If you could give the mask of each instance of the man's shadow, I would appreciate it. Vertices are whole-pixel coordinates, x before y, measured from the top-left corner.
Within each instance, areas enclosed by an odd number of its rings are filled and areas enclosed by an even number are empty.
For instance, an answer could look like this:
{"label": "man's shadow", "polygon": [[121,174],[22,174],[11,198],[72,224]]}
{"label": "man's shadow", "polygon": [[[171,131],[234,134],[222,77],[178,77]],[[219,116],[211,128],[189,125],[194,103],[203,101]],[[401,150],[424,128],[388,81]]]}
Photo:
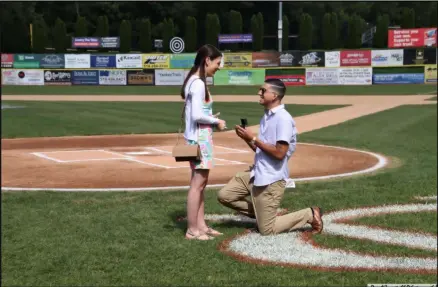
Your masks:
{"label": "man's shadow", "polygon": [[[173,225],[169,224],[165,224],[164,228],[168,230],[173,230],[177,228],[181,230],[181,232],[185,234],[187,227],[186,212],[185,208],[181,210],[177,210],[173,211],[168,214]],[[239,221],[231,219],[227,219],[229,220],[218,221],[206,220],[207,224],[215,228],[240,228],[247,229],[256,228],[256,223],[249,222],[243,221]],[[223,215],[228,215],[227,213]]]}

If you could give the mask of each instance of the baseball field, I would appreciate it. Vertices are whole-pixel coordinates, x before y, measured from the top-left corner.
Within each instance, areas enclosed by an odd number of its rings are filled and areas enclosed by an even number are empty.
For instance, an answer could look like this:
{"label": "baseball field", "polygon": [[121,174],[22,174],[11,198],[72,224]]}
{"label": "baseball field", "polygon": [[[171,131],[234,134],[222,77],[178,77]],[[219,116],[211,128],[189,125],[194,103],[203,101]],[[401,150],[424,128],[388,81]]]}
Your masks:
{"label": "baseball field", "polygon": [[265,237],[244,231],[255,224],[249,219],[237,216],[216,201],[216,191],[237,172],[247,169],[253,159],[253,152],[234,134],[233,127],[245,116],[255,132],[263,110],[258,104],[257,86],[239,87],[214,86],[210,88],[214,102],[213,110],[226,120],[230,130],[214,134],[216,168],[212,170],[208,188],[205,193],[207,218],[212,226],[225,233],[222,237],[206,242],[184,240],[186,195],[190,173],[188,163],[176,163],[169,152],[176,143],[182,105],[178,87],[3,86],[2,95],[2,286],[65,286],[69,285],[134,286],[206,285],[213,286],[365,286],[369,284],[436,284],[437,248],[437,126],[436,85],[373,85],[369,86],[290,87],[283,102],[296,121],[299,134],[297,149],[289,164],[291,172],[282,207],[292,210],[318,205],[324,208],[325,229],[322,234],[310,236],[300,230],[286,234]]}

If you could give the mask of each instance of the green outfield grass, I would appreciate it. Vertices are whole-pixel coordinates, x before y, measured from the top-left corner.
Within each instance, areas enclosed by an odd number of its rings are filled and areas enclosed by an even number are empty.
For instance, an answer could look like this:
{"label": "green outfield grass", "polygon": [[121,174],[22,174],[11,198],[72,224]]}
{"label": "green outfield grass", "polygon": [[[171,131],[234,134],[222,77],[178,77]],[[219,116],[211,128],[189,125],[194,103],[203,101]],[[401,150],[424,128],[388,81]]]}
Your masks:
{"label": "green outfield grass", "polygon": [[[133,86],[2,86],[2,95],[89,95],[180,95],[180,86],[145,86],[141,87]],[[425,84],[419,84],[417,85],[380,85],[358,86],[307,86],[287,87],[287,95],[413,95],[427,93],[432,93],[436,90],[436,86]],[[258,91],[259,86],[211,86],[210,90],[213,95],[256,95]]]}
{"label": "green outfield grass", "polygon": [[[25,108],[5,109],[1,113],[2,138],[32,137],[53,136],[109,134],[138,134],[161,133],[173,133],[177,132],[181,122],[180,117],[183,103],[173,102],[166,103],[160,102],[73,102],[3,101],[2,104],[13,106],[21,106]],[[257,103],[228,103],[216,102],[214,106],[214,113],[221,112],[221,117],[227,121],[228,128],[232,129],[235,125],[240,124],[240,118],[245,117],[250,125],[258,124],[263,113],[262,107]],[[286,108],[294,117],[342,107],[344,106],[292,105],[286,105]]]}
{"label": "green outfield grass", "polygon": [[[2,194],[2,285],[29,286],[49,285],[54,286],[69,285],[134,286],[200,286],[363,286],[373,283],[431,284],[437,282],[437,275],[406,274],[391,272],[325,272],[306,269],[256,265],[240,262],[219,252],[217,248],[220,241],[196,242],[184,240],[185,223],[176,222],[175,217],[185,215],[186,191],[175,192],[115,193],[84,193],[26,192]],[[415,203],[414,196],[436,195],[437,185],[437,106],[404,106],[352,120],[342,124],[303,134],[299,137],[299,142],[312,142],[350,147],[373,151],[398,159],[402,163],[399,167],[378,172],[374,175],[324,182],[297,183],[297,187],[286,191],[282,206],[293,210],[315,205],[323,206],[327,212],[340,209],[389,204]],[[379,254],[418,255],[437,255],[432,252],[426,252],[320,234],[313,239],[321,245]],[[427,213],[416,216],[393,215],[389,218],[376,217],[366,220],[373,225],[386,224],[390,227],[430,232],[430,225],[437,225],[436,218]],[[206,190],[206,213],[232,213],[217,203],[214,190]],[[241,233],[247,225],[223,224],[211,224],[224,232],[226,237]]]}

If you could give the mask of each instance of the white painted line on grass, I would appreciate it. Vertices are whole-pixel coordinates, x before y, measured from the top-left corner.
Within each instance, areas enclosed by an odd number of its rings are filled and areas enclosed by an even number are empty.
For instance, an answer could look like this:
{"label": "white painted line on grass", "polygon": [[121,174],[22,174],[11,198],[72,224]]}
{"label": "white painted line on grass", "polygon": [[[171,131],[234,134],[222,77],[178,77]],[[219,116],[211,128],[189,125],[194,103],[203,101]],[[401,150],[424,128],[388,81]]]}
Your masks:
{"label": "white painted line on grass", "polygon": [[152,153],[148,152],[144,151],[145,152],[125,152],[125,154],[130,155],[148,155]]}
{"label": "white painted line on grass", "polygon": [[97,161],[102,161],[119,160],[128,160],[125,158],[106,158],[102,159],[89,159],[73,160],[67,160],[63,161],[64,163],[79,162]]}
{"label": "white painted line on grass", "polygon": [[66,161],[56,159],[48,156],[42,153],[36,152],[32,152],[34,153],[30,153],[32,154],[39,157],[53,161],[60,163],[64,163]]}
{"label": "white painted line on grass", "polygon": [[95,152],[97,151],[104,152],[106,151],[101,149],[98,149],[94,150],[63,150],[51,151],[43,152],[47,154],[48,153],[63,153],[70,152],[68,153],[79,152]]}
{"label": "white painted line on grass", "polygon": [[249,151],[238,149],[230,148],[222,146],[215,145],[215,147],[224,149],[240,153],[249,153]]}
{"label": "white painted line on grass", "polygon": [[127,160],[135,162],[146,165],[157,167],[166,168],[164,169],[169,169],[170,167],[162,165],[146,162],[136,159],[135,157],[129,156],[115,152],[111,151],[106,151],[106,152],[121,156],[122,156]]}
{"label": "white painted line on grass", "polygon": [[[176,190],[180,189],[187,190],[189,186],[169,186],[167,187],[154,187],[132,188],[63,188],[37,188],[15,187],[2,187],[2,191],[65,191],[78,192],[82,191],[101,192],[124,191],[146,191],[169,190]],[[289,178],[288,181],[308,181],[319,180],[344,177],[369,173],[373,172],[384,167],[387,163],[386,158],[380,155],[371,152],[341,147],[317,144],[307,143],[301,143],[299,144],[307,145],[320,146],[353,151],[368,154],[378,159],[378,163],[372,167],[367,169],[353,172],[337,174],[326,176],[320,176],[304,178]],[[211,185],[207,185],[206,188],[217,188],[225,186],[225,184],[215,184]],[[140,163],[146,164],[148,163],[141,162]],[[165,167],[168,168],[173,168],[171,167]]]}

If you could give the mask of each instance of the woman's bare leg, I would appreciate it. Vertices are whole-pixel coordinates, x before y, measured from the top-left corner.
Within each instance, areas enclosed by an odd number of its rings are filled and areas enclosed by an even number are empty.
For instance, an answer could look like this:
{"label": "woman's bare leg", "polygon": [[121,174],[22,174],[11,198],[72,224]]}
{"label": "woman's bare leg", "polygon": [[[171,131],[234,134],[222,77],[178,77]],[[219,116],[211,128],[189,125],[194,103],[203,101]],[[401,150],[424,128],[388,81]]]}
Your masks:
{"label": "woman's bare leg", "polygon": [[[204,205],[203,200],[203,191],[206,185],[208,178],[209,170],[193,170],[192,173],[191,183],[187,199],[187,223],[188,229],[185,237],[196,237],[205,232],[199,228],[198,223],[198,216],[201,204]],[[206,235],[202,235],[197,239],[206,240],[211,239]]]}
{"label": "woman's bare leg", "polygon": [[205,199],[204,201],[205,195],[204,197],[205,188],[208,182],[208,176],[207,179],[203,187],[201,194],[201,200],[197,219],[198,225],[197,225],[199,229],[200,230],[205,233],[209,233],[209,235],[220,235],[223,234],[211,228],[209,230],[209,228],[205,221]]}

